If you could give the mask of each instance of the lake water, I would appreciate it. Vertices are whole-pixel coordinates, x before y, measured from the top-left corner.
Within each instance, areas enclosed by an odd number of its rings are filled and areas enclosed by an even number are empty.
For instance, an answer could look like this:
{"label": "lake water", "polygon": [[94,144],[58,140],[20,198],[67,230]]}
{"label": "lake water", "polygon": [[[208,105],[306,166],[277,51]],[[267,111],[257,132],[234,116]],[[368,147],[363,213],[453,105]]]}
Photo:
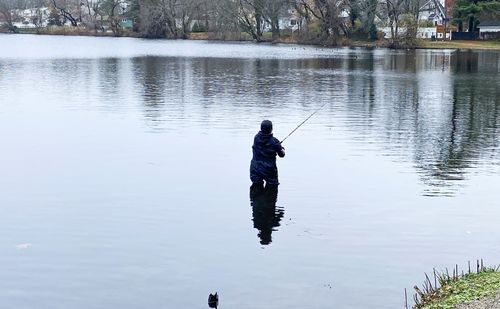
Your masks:
{"label": "lake water", "polygon": [[[206,308],[209,292],[220,293],[220,308],[403,308],[405,288],[422,283],[426,272],[484,257],[486,264],[500,264],[500,187],[500,52],[443,50],[394,51],[382,49],[329,49],[303,46],[75,37],[4,35],[0,37],[0,307],[21,309]],[[252,141],[262,119],[272,119],[276,138],[282,138],[325,102],[325,107],[284,143],[288,155],[278,162],[281,183],[275,210],[261,213],[253,211],[249,197],[249,165]]]}

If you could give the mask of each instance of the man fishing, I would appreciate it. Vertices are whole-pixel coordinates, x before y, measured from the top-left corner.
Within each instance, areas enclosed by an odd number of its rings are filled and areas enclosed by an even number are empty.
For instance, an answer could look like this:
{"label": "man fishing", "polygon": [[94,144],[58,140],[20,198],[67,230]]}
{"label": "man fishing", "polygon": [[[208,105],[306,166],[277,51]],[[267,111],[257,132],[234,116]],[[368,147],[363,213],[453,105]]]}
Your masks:
{"label": "man fishing", "polygon": [[264,120],[261,124],[261,130],[256,135],[254,139],[253,150],[253,156],[250,167],[250,178],[252,182],[252,187],[257,188],[262,188],[264,180],[266,183],[266,187],[271,186],[279,186],[278,175],[278,170],[276,164],[276,156],[283,157],[285,156],[285,150],[282,146],[280,141],[272,135],[273,127],[272,122],[268,120]]}

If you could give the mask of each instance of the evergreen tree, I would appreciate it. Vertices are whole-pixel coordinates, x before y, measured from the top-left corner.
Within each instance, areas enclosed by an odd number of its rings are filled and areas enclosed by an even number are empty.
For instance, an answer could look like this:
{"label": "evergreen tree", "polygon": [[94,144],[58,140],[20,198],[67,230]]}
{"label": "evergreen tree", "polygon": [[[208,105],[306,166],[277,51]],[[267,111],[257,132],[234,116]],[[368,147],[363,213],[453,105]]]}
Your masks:
{"label": "evergreen tree", "polygon": [[481,21],[489,20],[500,19],[500,1],[467,0],[457,0],[454,7],[453,14],[453,18],[454,22],[458,25],[458,30],[463,32],[464,28],[464,24],[465,24],[469,32],[477,31],[477,27]]}

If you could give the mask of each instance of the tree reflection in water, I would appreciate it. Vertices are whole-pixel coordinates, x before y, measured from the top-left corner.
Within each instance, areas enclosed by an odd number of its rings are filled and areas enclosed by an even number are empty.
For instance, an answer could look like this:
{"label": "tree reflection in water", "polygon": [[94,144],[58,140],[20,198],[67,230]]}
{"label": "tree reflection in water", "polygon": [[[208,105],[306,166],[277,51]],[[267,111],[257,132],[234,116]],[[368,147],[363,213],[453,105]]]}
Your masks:
{"label": "tree reflection in water", "polygon": [[[244,130],[248,117],[258,118],[262,115],[278,115],[282,121],[296,122],[322,102],[333,99],[334,103],[316,118],[326,126],[335,127],[339,125],[351,137],[350,142],[360,148],[375,144],[383,155],[411,163],[424,186],[422,195],[453,195],[465,185],[471,173],[481,166],[485,170],[500,163],[498,131],[500,86],[498,76],[500,68],[500,53],[465,51],[403,51],[371,52],[351,50],[344,57],[323,59],[235,59],[146,57],[132,59],[132,66],[137,92],[141,98],[147,124],[156,129],[168,128],[182,121],[182,126],[192,125],[207,128],[219,128],[230,122],[231,129]],[[231,122],[220,121],[231,118]],[[293,115],[287,118],[282,115]]]}

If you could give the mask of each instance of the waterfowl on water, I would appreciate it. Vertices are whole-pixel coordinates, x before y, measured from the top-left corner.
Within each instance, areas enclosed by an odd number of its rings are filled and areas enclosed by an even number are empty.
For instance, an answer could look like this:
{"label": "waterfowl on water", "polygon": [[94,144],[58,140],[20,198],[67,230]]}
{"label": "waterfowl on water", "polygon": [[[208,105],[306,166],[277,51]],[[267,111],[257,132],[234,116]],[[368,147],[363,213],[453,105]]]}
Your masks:
{"label": "waterfowl on water", "polygon": [[211,294],[210,292],[208,299],[208,304],[210,308],[217,308],[218,304],[218,293],[216,292],[215,294]]}

